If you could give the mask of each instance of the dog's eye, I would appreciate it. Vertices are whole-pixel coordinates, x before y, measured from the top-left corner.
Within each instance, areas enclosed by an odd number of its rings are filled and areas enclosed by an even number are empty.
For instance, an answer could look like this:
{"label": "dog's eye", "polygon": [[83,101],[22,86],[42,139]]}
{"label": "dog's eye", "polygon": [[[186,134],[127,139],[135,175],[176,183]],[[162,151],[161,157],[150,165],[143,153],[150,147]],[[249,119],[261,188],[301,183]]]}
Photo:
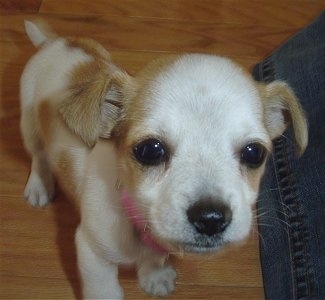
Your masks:
{"label": "dog's eye", "polygon": [[251,143],[242,148],[241,153],[241,162],[251,168],[257,168],[262,165],[266,156],[266,150],[264,146],[259,143]]}
{"label": "dog's eye", "polygon": [[163,144],[158,140],[153,138],[149,138],[149,139],[143,141],[138,144],[133,148],[133,152],[135,157],[141,164],[149,166],[154,166],[166,161],[167,159],[167,152]]}

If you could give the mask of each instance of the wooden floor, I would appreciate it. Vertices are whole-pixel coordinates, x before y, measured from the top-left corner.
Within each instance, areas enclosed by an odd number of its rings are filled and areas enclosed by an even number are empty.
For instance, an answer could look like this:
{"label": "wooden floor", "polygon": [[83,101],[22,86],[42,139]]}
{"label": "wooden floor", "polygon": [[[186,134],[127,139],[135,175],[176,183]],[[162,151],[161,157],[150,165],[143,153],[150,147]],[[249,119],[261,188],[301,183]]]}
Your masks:
{"label": "wooden floor", "polygon": [[[1,219],[0,236],[0,299],[67,299],[80,298],[80,285],[77,272],[74,241],[74,232],[78,222],[78,212],[61,194],[56,201],[45,209],[34,209],[25,204],[22,194],[29,170],[30,160],[23,150],[19,129],[19,78],[24,65],[34,50],[24,33],[23,20],[41,16],[61,35],[82,35],[95,38],[110,50],[115,61],[131,73],[136,72],[148,61],[155,57],[176,52],[201,52],[228,55],[249,69],[284,41],[316,17],[325,6],[324,0],[192,0],[76,0],[72,1],[46,0],[0,0],[0,72],[1,76],[0,93],[0,215]],[[173,259],[178,271],[177,288],[171,299],[263,299],[263,287],[259,262],[258,237],[256,227],[245,245],[231,248],[216,256],[187,256]],[[122,269],[120,276],[126,295],[126,299],[148,299],[139,288],[133,271]]]}

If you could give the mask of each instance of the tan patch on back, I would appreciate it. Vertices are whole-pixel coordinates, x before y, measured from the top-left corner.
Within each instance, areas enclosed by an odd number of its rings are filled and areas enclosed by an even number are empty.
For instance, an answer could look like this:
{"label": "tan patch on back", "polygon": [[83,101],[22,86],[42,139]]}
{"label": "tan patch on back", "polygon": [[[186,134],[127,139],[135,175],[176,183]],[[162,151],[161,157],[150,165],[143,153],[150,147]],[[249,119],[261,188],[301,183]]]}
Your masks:
{"label": "tan patch on back", "polygon": [[103,47],[97,42],[93,40],[88,38],[76,37],[69,37],[67,38],[66,39],[66,43],[67,47],[76,48],[82,49],[85,53],[93,57],[97,60],[102,60],[107,62],[110,61],[110,56],[107,50]]}

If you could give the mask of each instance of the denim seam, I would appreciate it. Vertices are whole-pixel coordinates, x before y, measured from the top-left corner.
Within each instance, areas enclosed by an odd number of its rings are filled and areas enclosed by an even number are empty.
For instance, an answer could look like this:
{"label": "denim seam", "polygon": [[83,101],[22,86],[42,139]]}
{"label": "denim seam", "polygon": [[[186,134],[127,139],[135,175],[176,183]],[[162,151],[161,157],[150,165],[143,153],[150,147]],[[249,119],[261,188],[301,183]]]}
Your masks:
{"label": "denim seam", "polygon": [[288,158],[290,156],[286,148],[285,138],[280,138],[274,141],[274,160],[281,201],[285,214],[287,226],[289,242],[291,250],[290,255],[291,255],[293,272],[293,298],[301,300],[302,299],[310,298],[312,293],[310,275],[308,264],[308,260],[306,248],[306,232],[303,220],[304,218],[299,205],[299,199],[295,182],[289,163]]}
{"label": "denim seam", "polygon": [[264,61],[260,66],[260,71],[259,71],[262,82],[263,81],[267,83],[269,83],[275,80],[274,64],[270,56],[264,60]]}

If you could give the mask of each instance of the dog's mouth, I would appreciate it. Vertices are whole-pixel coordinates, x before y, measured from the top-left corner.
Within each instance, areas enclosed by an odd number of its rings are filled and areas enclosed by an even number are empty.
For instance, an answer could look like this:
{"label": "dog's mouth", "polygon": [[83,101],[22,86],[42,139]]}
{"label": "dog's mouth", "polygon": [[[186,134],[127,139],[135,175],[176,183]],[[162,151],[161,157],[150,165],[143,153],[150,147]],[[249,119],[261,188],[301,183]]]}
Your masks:
{"label": "dog's mouth", "polygon": [[217,252],[230,243],[230,241],[225,240],[222,234],[217,234],[212,236],[208,236],[200,234],[192,234],[187,235],[186,230],[185,228],[183,237],[187,236],[187,238],[173,239],[169,240],[164,239],[162,240],[158,238],[156,239],[163,245],[168,249],[169,253],[175,253],[173,254],[182,253],[208,253]]}
{"label": "dog's mouth", "polygon": [[199,253],[214,252],[218,250],[227,244],[223,239],[223,238],[219,236],[217,237],[206,237],[203,236],[199,237],[193,241],[185,242],[180,243],[181,248],[186,252]]}
{"label": "dog's mouth", "polygon": [[[155,252],[164,254],[164,251],[171,254],[184,253],[207,253],[216,252],[222,248],[228,243],[223,240],[219,238],[206,240],[205,238],[200,238],[196,240],[190,241],[168,241],[157,238],[153,235],[151,235],[151,238],[156,241],[154,242],[145,243],[152,249],[156,251]],[[159,247],[153,247],[156,242]]]}

